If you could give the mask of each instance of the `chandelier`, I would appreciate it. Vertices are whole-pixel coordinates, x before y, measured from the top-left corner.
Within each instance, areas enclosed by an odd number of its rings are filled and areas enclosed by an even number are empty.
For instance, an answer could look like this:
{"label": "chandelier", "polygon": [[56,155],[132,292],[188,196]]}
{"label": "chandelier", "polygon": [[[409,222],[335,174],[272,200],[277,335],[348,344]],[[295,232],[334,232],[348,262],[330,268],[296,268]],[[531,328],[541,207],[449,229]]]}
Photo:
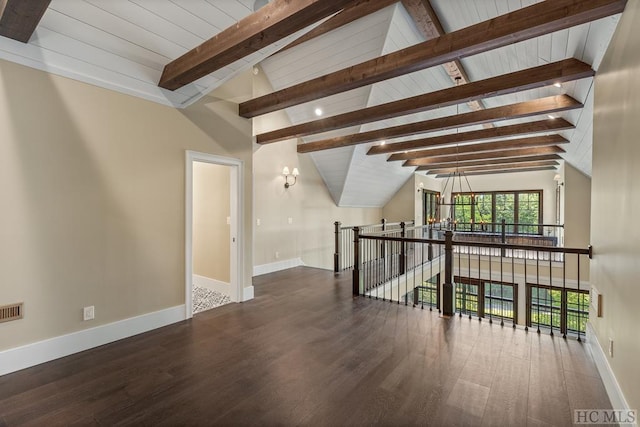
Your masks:
{"label": "chandelier", "polygon": [[[448,216],[440,221],[446,223],[447,229],[456,228],[457,222],[454,211],[456,207],[463,209],[467,206],[477,206],[477,198],[471,187],[468,179],[466,175],[456,167],[455,172],[450,173],[446,179],[442,192],[443,196],[436,195],[437,199],[438,210],[441,216],[444,207],[448,207]],[[447,202],[444,195],[446,194],[449,189],[449,201]],[[473,221],[472,217],[471,222]]]}
{"label": "chandelier", "polygon": [[[477,206],[477,199],[475,194],[472,189],[468,179],[464,172],[459,170],[458,153],[458,145],[456,145],[456,164],[455,171],[450,173],[447,177],[442,192],[442,196],[436,194],[436,203],[438,206],[438,215],[442,219],[431,218],[427,219],[429,223],[444,222],[447,229],[455,229],[457,224],[454,211],[456,207],[463,209],[467,206]],[[441,217],[444,207],[448,207],[448,216],[444,219]],[[462,77],[458,76],[455,79],[457,87],[459,85]],[[444,196],[446,194],[449,189],[449,203]],[[459,115],[459,105],[456,105],[456,115]],[[480,215],[481,219],[480,223],[483,224],[482,213],[478,211]],[[473,218],[470,218],[470,223],[473,224]],[[456,128],[456,134],[460,131]]]}

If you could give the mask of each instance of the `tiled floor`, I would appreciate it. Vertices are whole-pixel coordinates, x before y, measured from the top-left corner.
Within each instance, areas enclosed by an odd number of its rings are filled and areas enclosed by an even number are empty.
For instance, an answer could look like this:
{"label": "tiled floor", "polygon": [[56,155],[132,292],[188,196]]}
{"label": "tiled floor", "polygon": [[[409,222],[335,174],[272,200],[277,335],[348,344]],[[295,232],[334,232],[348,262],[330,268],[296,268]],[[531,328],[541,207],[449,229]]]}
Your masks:
{"label": "tiled floor", "polygon": [[230,297],[221,293],[204,287],[194,286],[193,289],[193,314],[195,314],[227,304],[231,302]]}

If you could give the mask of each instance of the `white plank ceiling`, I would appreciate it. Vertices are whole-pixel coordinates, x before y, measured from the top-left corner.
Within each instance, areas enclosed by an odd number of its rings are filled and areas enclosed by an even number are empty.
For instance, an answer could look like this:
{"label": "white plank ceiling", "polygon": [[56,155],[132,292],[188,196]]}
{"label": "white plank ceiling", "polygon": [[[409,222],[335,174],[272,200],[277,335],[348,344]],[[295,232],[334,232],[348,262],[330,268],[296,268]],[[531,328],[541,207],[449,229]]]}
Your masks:
{"label": "white plank ceiling", "polygon": [[0,36],[0,58],[160,103],[181,108],[188,106],[241,71],[247,69],[298,37],[293,35],[175,91],[162,90],[157,85],[165,65],[253,12],[253,0],[52,0],[28,45]]}
{"label": "white plank ceiling", "polygon": [[[8,60],[170,106],[184,108],[245,69],[259,63],[275,91],[423,41],[423,37],[402,5],[398,3],[302,44],[275,54],[281,48],[305,32],[304,30],[174,92],[158,88],[157,83],[166,64],[253,12],[254,0],[53,0],[28,45],[0,36],[0,58]],[[614,16],[460,60],[471,80],[475,81],[571,57],[587,62],[597,71],[620,16]],[[402,167],[400,162],[388,163],[385,155],[366,156],[370,144],[357,146],[306,154],[311,156],[335,201],[340,206],[384,206],[413,173],[415,169]],[[453,82],[441,66],[428,69],[286,109],[290,121],[294,124],[315,120],[314,110],[319,106],[329,116],[453,86]],[[560,93],[567,93],[586,105],[583,109],[559,114],[577,126],[561,134],[572,142],[565,147],[564,159],[587,175],[591,174],[593,79],[584,79],[577,82],[564,84],[562,88],[548,87],[484,100],[487,108]],[[540,0],[430,0],[446,31],[450,32],[535,3]],[[469,111],[466,103],[304,138],[301,143],[352,133],[371,130]],[[533,119],[523,119],[495,123],[496,127]],[[430,134],[429,136],[457,132],[451,130]],[[480,128],[476,126],[460,129],[464,131]],[[425,137],[420,135],[403,139]]]}
{"label": "white plank ceiling", "polygon": [[[425,40],[400,2],[377,13],[298,46],[295,52],[283,51],[261,62],[275,90],[363,61],[374,55],[376,46],[383,55]],[[596,71],[612,36],[619,19],[618,15],[466,58],[461,60],[472,82],[572,57],[590,64]],[[387,155],[366,156],[371,143],[358,146],[310,153],[337,204],[341,206],[384,206],[413,173],[415,169],[402,167],[400,162],[386,162]],[[455,85],[442,66],[428,69],[371,85],[368,91],[358,90],[356,99],[353,91],[308,103],[286,110],[294,125],[315,119],[312,114],[314,107],[322,107],[328,116],[343,113],[345,108],[335,108],[350,99],[355,102],[350,108],[371,106],[450,87]],[[556,114],[574,123],[577,128],[560,133],[571,142],[565,146],[564,159],[587,175],[591,174],[593,78],[564,84],[560,89],[553,86],[487,99],[483,102],[487,108],[565,93],[586,104],[583,109]],[[450,32],[541,1],[530,0],[430,0],[445,29]],[[453,106],[362,125],[359,131],[366,131],[470,111],[466,104]],[[319,73],[315,69],[305,74],[305,67],[301,64],[292,65],[306,51],[312,52],[321,60],[323,72]],[[352,128],[302,139],[302,143],[354,132]],[[349,39],[362,33],[364,27],[371,34],[369,42],[355,45]],[[547,117],[542,117],[497,122],[496,127]],[[272,77],[275,70],[288,69],[289,75],[283,78],[282,74]],[[426,135],[416,135],[411,137],[395,139],[391,142],[422,138]],[[455,130],[432,132],[429,136],[455,133]],[[480,130],[481,126],[467,126],[458,131]],[[344,49],[353,52],[361,48],[345,60]],[[385,34],[384,40],[379,41],[380,33]],[[338,52],[334,58],[331,52]]]}

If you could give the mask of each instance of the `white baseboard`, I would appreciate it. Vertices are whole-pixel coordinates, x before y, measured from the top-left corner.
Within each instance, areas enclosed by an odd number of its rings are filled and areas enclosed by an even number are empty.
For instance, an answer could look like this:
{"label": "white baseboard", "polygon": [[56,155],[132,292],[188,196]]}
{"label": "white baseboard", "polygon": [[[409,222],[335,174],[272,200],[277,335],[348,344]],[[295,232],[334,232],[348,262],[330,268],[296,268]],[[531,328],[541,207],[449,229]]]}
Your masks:
{"label": "white baseboard", "polygon": [[222,293],[227,296],[231,295],[231,287],[230,283],[223,282],[218,280],[207,277],[194,274],[193,277],[193,282],[194,286],[204,287],[205,288]]}
{"label": "white baseboard", "polygon": [[588,322],[586,329],[587,346],[590,350],[599,373],[611,402],[613,409],[630,410],[629,406],[620,387],[608,361],[603,349],[598,341],[597,337],[590,322]]}
{"label": "white baseboard", "polygon": [[145,332],[184,320],[185,316],[185,305],[181,305],[95,327],[6,350],[0,352],[0,376],[43,363]]}
{"label": "white baseboard", "polygon": [[253,271],[253,276],[257,276],[270,273],[279,271],[291,268],[305,265],[301,258],[297,257],[299,258],[295,258],[272,263],[254,266]]}
{"label": "white baseboard", "polygon": [[242,300],[243,302],[248,301],[254,298],[254,286],[250,286],[248,287],[244,287],[243,290],[243,296]]}

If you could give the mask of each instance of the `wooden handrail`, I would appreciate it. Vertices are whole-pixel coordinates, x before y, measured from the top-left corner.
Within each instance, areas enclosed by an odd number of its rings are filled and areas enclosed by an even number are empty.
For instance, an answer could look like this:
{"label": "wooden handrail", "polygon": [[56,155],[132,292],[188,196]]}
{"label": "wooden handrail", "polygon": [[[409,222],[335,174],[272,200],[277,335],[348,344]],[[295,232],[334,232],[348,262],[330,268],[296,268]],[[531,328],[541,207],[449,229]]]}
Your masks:
{"label": "wooden handrail", "polygon": [[[590,255],[590,248],[571,248],[546,246],[524,245],[520,245],[496,243],[469,242],[453,241],[453,246],[472,246],[492,248],[521,250],[532,251],[537,251],[574,254],[579,254]],[[445,245],[445,239],[434,239],[412,238],[392,237],[375,235],[371,234],[359,234],[360,239],[378,240],[402,242],[425,243],[438,244]]]}

